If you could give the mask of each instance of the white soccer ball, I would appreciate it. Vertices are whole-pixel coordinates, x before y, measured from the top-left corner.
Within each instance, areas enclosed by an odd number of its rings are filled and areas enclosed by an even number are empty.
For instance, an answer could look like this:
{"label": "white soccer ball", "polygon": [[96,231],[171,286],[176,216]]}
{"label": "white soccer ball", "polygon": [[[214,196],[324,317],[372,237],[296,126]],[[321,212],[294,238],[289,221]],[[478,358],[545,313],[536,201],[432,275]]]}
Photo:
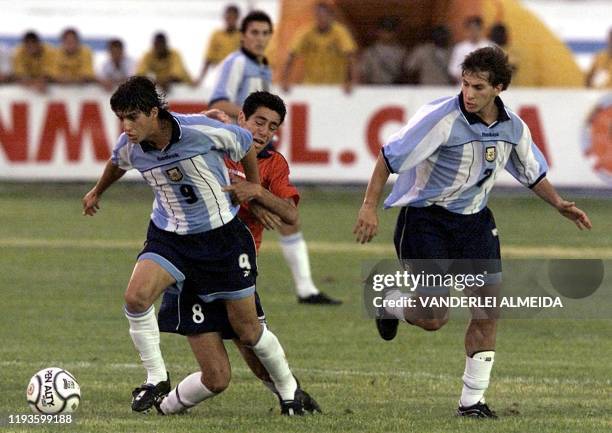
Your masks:
{"label": "white soccer ball", "polygon": [[39,371],[32,377],[27,388],[27,400],[30,407],[35,413],[44,414],[50,414],[69,413],[73,412],[78,408],[80,401],[80,386],[72,374],[63,369],[54,367],[50,367]]}

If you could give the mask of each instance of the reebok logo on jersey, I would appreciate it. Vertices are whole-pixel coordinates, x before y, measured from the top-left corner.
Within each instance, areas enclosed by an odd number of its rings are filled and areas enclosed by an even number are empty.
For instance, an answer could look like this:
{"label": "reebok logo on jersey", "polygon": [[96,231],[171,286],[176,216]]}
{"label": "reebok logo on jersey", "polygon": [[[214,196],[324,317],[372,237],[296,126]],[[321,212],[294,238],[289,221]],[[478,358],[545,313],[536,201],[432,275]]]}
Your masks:
{"label": "reebok logo on jersey", "polygon": [[499,133],[497,132],[482,132],[482,136],[485,137],[498,137],[499,135]]}
{"label": "reebok logo on jersey", "polygon": [[173,154],[169,154],[161,156],[157,156],[157,160],[160,161],[161,161],[174,158],[179,157],[179,154],[177,153],[171,153]]}

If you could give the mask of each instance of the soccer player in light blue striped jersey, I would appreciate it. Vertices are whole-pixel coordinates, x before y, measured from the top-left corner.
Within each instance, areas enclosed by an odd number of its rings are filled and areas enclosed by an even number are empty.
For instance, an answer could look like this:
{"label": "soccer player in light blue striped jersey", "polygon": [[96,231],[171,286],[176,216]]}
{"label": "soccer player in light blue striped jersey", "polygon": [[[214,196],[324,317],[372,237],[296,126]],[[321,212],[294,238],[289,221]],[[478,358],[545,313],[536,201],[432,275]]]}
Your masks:
{"label": "soccer player in light blue striped jersey", "polygon": [[[190,293],[206,302],[222,299],[230,323],[241,344],[249,347],[267,371],[287,413],[302,413],[300,391],[287,363],[283,349],[275,335],[260,323],[256,310],[255,287],[257,272],[255,244],[247,227],[236,216],[239,207],[233,204],[229,193],[222,189],[231,184],[224,160],[225,156],[242,163],[248,181],[260,183],[252,133],[235,125],[227,125],[202,115],[183,115],[167,111],[165,103],[150,80],[144,77],[132,77],[120,86],[111,97],[111,106],[124,128],[100,179],[82,200],[84,214],[93,216],[99,208],[99,201],[104,191],[131,169],[137,169],[154,191],[155,197],[145,245],[139,255],[125,293],[125,313],[130,325],[130,335],[147,372],[146,382],[133,391],[132,410],[144,413],[170,391],[170,382],[159,346],[159,329],[153,304],[163,291],[170,287]],[[192,375],[181,382],[183,397],[194,405],[218,392],[212,372],[219,368],[215,361],[227,356],[222,344],[211,345],[203,356],[196,336],[188,336],[193,351],[202,369],[201,374]]]}
{"label": "soccer player in light blue striped jersey", "polygon": [[[399,174],[391,193],[384,202],[384,207],[401,207],[395,230],[394,242],[399,259],[460,259],[498,262],[500,258],[499,239],[492,214],[486,205],[499,170],[506,169],[521,183],[576,224],[579,229],[591,229],[591,223],[586,213],[561,197],[546,178],[547,166],[545,159],[533,141],[527,125],[501,101],[499,95],[510,83],[511,71],[506,54],[498,48],[486,47],[469,54],[462,65],[461,93],[457,96],[438,99],[422,107],[409,121],[407,125],[389,139],[380,152],[360,209],[354,231],[359,242],[369,242],[378,232],[377,207],[390,172]],[[495,353],[496,320],[493,316],[482,319],[471,318],[465,337],[466,363],[457,415],[494,419],[495,413],[485,404],[484,393],[488,386]],[[375,324],[383,340],[395,338],[399,320],[426,330],[437,330],[448,321],[448,311],[430,317],[420,314],[417,308],[389,307],[380,310]],[[390,290],[385,295],[388,300],[401,300],[407,297],[398,290]],[[489,282],[492,286],[501,281],[501,267]]]}
{"label": "soccer player in light blue striped jersey", "polygon": [[[236,119],[246,98],[254,91],[267,91],[270,86],[272,75],[265,55],[265,51],[273,31],[272,21],[266,13],[259,11],[252,11],[242,20],[240,28],[241,36],[241,49],[227,56],[220,67],[220,71],[209,102],[209,106],[223,111],[234,119]],[[305,305],[338,305],[342,302],[332,298],[317,289],[312,278],[309,256],[306,242],[301,231],[300,222],[292,225],[282,224],[278,229],[280,236],[280,244],[283,255],[291,271],[295,286],[298,302]]]}

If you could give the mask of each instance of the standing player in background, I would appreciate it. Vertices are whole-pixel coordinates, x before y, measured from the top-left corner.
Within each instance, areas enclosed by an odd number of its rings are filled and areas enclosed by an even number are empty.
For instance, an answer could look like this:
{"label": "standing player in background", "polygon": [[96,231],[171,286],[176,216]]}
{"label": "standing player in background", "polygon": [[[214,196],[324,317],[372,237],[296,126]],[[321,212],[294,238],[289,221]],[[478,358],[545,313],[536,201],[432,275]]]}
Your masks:
{"label": "standing player in background", "polygon": [[[180,383],[156,408],[165,415],[180,413],[201,401],[186,394],[193,376],[200,377],[210,392],[204,398],[212,398],[226,389],[230,381],[230,365],[223,340],[232,339],[252,371],[270,391],[278,397],[281,405],[281,414],[289,415],[290,411],[301,416],[305,412],[321,412],[317,402],[302,389],[298,389],[297,396],[292,406],[288,406],[281,398],[265,367],[254,354],[251,348],[243,344],[233,331],[221,301],[205,303],[201,298],[188,291],[167,290],[164,295],[158,318],[160,331],[187,335],[202,371],[193,374]],[[257,151],[261,185],[247,181],[243,165],[226,158],[232,184],[223,189],[231,192],[241,207],[238,215],[248,226],[254,238],[258,252],[261,243],[264,224],[269,228],[275,228],[283,221],[292,225],[298,218],[296,204],[300,196],[288,179],[289,169],[283,157],[272,149],[264,150],[283,121],[286,114],[285,104],[278,96],[263,91],[253,93],[246,99],[238,118],[238,125],[253,134],[253,145]],[[256,294],[257,312],[262,326],[266,327],[265,314]],[[254,217],[255,212],[263,223]]]}
{"label": "standing player in background", "polygon": [[[241,49],[229,55],[223,62],[220,68],[220,73],[214,88],[209,104],[210,108],[216,108],[223,111],[233,118],[237,118],[241,107],[248,95],[255,91],[269,89],[271,81],[271,72],[264,53],[272,35],[273,29],[272,21],[266,13],[259,11],[252,11],[243,20],[240,27],[241,37]],[[336,305],[341,303],[318,290],[312,279],[309,256],[306,244],[299,223],[294,225],[281,224],[278,230],[281,234],[280,241],[283,255],[290,268],[294,281],[299,302],[305,304]]]}
{"label": "standing player in background", "polygon": [[237,26],[240,14],[238,7],[235,5],[228,5],[225,9],[223,17],[225,22],[225,28],[214,31],[210,38],[206,52],[204,56],[204,64],[196,85],[200,85],[204,79],[209,68],[218,64],[228,55],[240,47],[240,32]]}
{"label": "standing player in background", "polygon": [[[295,412],[302,403],[297,382],[291,372],[279,341],[258,319],[255,295],[255,283],[257,272],[255,245],[248,229],[236,216],[238,209],[223,188],[229,185],[229,177],[223,159],[224,155],[243,163],[248,180],[259,183],[255,151],[252,145],[252,134],[237,126],[224,124],[201,115],[181,115],[167,111],[165,101],[158,93],[153,82],[144,77],[132,77],[120,86],[111,97],[111,107],[121,121],[125,132],[121,134],[101,177],[82,200],[84,214],[93,216],[99,208],[99,201],[104,191],[123,176],[128,169],[136,168],[154,191],[155,199],[145,245],[139,256],[125,293],[125,313],[130,325],[130,335],[147,371],[147,382],[133,391],[132,411],[145,412],[170,391],[170,382],[159,346],[159,329],[153,304],[160,294],[170,287],[197,295],[207,301],[222,300],[231,327],[242,344],[249,347],[267,371],[284,405]],[[202,400],[211,393],[201,377],[191,377],[186,386],[193,401]]]}
{"label": "standing player in background", "polygon": [[[481,260],[497,263],[500,259],[500,245],[492,213],[486,206],[494,181],[501,169],[506,168],[519,182],[533,191],[581,229],[592,227],[588,216],[573,203],[561,198],[546,178],[547,163],[532,139],[528,127],[517,115],[505,107],[499,95],[511,82],[511,69],[507,57],[500,48],[490,47],[477,50],[468,55],[462,65],[462,85],[460,95],[436,100],[420,109],[402,130],[392,136],[382,149],[371,177],[354,229],[358,242],[367,243],[378,233],[377,207],[385,184],[390,173],[400,173],[389,197],[385,201],[385,207],[401,207],[395,231],[394,242],[399,259],[450,259]],[[497,321],[493,318],[479,319],[471,318],[465,337],[466,359],[462,390],[457,415],[484,418],[497,418],[484,401],[484,394],[488,386],[494,359]],[[438,329],[448,321],[448,311],[439,318],[425,318],[414,313],[418,310],[399,306],[379,312],[376,322],[380,336],[387,341],[395,338],[399,320],[432,332]],[[407,297],[397,289],[386,292],[385,300],[405,302]],[[501,280],[501,267],[489,277]],[[386,320],[380,312],[393,318]]]}

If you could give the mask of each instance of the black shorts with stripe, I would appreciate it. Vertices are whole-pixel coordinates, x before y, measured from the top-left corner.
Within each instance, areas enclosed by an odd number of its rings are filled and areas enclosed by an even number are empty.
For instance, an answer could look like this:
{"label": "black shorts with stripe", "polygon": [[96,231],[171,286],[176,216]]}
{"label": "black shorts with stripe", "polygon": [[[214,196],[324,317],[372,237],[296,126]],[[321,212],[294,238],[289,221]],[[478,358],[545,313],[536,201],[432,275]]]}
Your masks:
{"label": "black shorts with stripe", "polygon": [[[228,317],[224,300],[218,300],[210,302],[205,302],[197,295],[192,292],[184,290],[180,292],[170,289],[164,293],[158,315],[159,328],[161,332],[174,333],[182,335],[194,335],[213,332],[218,332],[224,340],[237,338]],[[259,321],[265,324],[265,314],[258,295],[255,291],[254,301]]]}
{"label": "black shorts with stripe", "polygon": [[202,233],[182,235],[160,229],[151,221],[148,230],[145,246],[138,256],[138,260],[152,260],[166,270],[176,281],[174,288],[178,291],[184,291],[196,294],[207,303],[221,299],[240,299],[252,295],[255,291],[257,268],[255,244],[250,231],[240,219],[236,217],[228,223],[218,228]]}
{"label": "black shorts with stripe", "polygon": [[433,267],[437,267],[435,259],[459,259],[464,264],[470,261],[473,272],[484,272],[501,275],[500,245],[496,225],[492,212],[486,207],[477,213],[465,215],[451,212],[442,207],[435,205],[425,207],[405,207],[401,209],[397,221],[394,236],[394,242],[398,258],[402,261],[418,260],[420,264],[419,268],[423,269],[423,263],[430,260]]}

